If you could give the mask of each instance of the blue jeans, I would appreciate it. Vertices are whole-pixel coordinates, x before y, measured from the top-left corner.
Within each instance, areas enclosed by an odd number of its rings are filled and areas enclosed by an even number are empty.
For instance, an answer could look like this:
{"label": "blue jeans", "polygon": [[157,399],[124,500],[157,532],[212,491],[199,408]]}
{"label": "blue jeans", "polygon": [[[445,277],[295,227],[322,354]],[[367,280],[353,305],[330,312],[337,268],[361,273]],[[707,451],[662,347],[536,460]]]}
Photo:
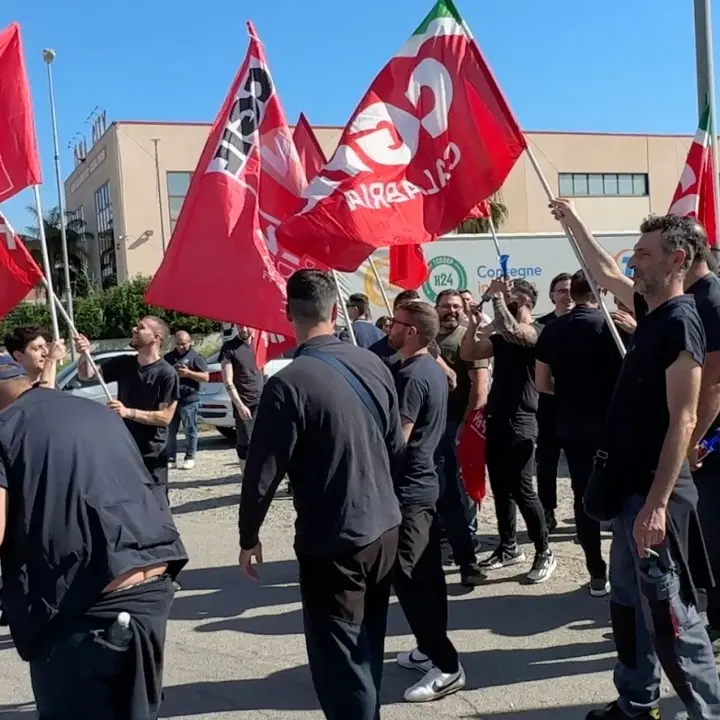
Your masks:
{"label": "blue jeans", "polygon": [[178,405],[175,415],[169,427],[168,450],[168,457],[170,462],[175,462],[177,458],[177,436],[181,421],[182,423],[186,437],[186,444],[185,459],[194,459],[197,452],[198,442],[198,423],[199,401],[195,401],[184,405]]}
{"label": "blue jeans", "polygon": [[679,569],[673,557],[674,551],[667,536],[662,544],[654,548],[658,558],[640,558],[633,537],[634,522],[645,501],[642,495],[633,495],[625,500],[621,513],[613,522],[613,537],[610,555],[611,617],[618,658],[614,674],[614,682],[618,692],[620,706],[627,715],[634,716],[658,706],[660,695],[661,666],[692,720],[720,719],[720,683],[711,645],[703,622],[696,608],[681,595]]}

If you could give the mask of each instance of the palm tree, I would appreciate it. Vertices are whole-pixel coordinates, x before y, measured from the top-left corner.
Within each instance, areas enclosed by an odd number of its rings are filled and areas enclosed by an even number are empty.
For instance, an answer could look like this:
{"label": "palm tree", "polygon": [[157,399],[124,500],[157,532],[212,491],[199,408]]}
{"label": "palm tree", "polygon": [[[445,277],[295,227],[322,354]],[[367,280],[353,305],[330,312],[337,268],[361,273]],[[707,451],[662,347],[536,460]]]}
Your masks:
{"label": "palm tree", "polygon": [[[496,230],[499,230],[509,216],[509,212],[506,205],[502,202],[502,197],[499,192],[489,198],[490,212],[491,217]],[[457,227],[456,232],[460,234],[481,234],[490,232],[490,225],[488,219],[483,218],[477,219],[466,219]]]}
{"label": "palm tree", "polygon": [[[71,287],[73,294],[87,294],[88,284],[87,260],[86,244],[94,238],[93,234],[87,231],[85,222],[71,213],[66,213],[66,234]],[[53,286],[57,295],[61,297],[65,294],[65,284],[61,229],[61,216],[58,207],[45,211],[43,221],[50,263]],[[42,255],[40,243],[39,218],[37,211],[34,207],[26,208],[34,218],[35,224],[26,228],[25,242],[29,251],[39,266],[43,267]]]}

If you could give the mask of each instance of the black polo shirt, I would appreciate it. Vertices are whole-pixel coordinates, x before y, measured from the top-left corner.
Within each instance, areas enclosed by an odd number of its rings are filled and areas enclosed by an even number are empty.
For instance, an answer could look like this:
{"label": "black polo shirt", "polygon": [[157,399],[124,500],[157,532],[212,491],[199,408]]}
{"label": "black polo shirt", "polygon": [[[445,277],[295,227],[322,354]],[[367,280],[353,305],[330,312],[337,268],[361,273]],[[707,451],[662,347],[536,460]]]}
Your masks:
{"label": "black polo shirt", "polygon": [[540,397],[555,397],[556,407],[556,423],[558,435],[566,441],[599,442],[614,389],[623,362],[600,309],[580,305],[548,325],[540,335],[536,349],[536,358],[550,367],[554,381],[554,396],[541,393]]}
{"label": "black polo shirt", "polygon": [[405,360],[395,372],[401,422],[406,419],[414,424],[407,444],[403,471],[398,481],[398,496],[403,507],[434,507],[439,497],[439,486],[434,457],[435,452],[445,431],[448,383],[444,372],[436,360],[428,353]]}
{"label": "black polo shirt", "polygon": [[[175,369],[182,366],[186,366],[190,370],[196,372],[208,372],[208,365],[206,360],[202,355],[198,354],[194,348],[190,348],[186,353],[180,354],[176,348],[164,356],[165,361]],[[194,379],[186,377],[179,377],[179,403],[184,406],[199,401],[200,382]]]}
{"label": "black polo shirt", "polygon": [[220,363],[229,362],[233,369],[233,382],[243,403],[250,408],[254,408],[258,405],[264,384],[264,377],[262,372],[258,367],[253,349],[246,341],[237,336],[222,345],[219,356]]}
{"label": "black polo shirt", "polygon": [[[253,547],[275,491],[286,473],[290,480],[297,517],[295,547],[299,554],[330,555],[351,552],[372,542],[399,523],[401,519],[394,481],[402,470],[404,446],[395,387],[390,371],[375,355],[329,335],[313,338],[299,347],[293,362],[271,377],[265,387],[257,413],[243,476],[239,518],[240,540],[243,548]],[[327,353],[346,365],[360,380],[376,405],[382,424],[381,429],[348,381],[334,368],[322,360],[301,354],[306,347]]]}
{"label": "black polo shirt", "polygon": [[[108,383],[116,382],[118,386],[118,400],[128,408],[146,411],[158,411],[161,404],[171,404],[179,400],[179,379],[175,370],[163,358],[147,365],[141,365],[135,355],[123,355],[107,360],[102,367],[103,378]],[[168,437],[168,428],[142,424],[131,419],[125,419],[125,423],[136,443],[148,467],[161,467],[168,464],[166,453]]]}
{"label": "black polo shirt", "polygon": [[109,583],[131,569],[166,563],[173,578],[188,560],[167,504],[158,499],[135,442],[117,415],[99,403],[51,389],[35,389],[25,393],[0,414],[0,487],[7,489],[9,501],[6,534],[0,552],[3,603],[18,652],[27,661],[41,654],[57,637],[98,600]]}

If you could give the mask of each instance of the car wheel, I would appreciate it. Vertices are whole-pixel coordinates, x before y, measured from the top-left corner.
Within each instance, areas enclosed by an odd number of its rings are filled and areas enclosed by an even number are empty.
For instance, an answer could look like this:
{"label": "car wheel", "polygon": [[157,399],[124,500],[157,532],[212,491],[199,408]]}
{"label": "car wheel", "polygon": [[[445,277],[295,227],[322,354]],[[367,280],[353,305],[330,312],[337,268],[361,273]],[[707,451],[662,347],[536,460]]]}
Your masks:
{"label": "car wheel", "polygon": [[218,426],[216,428],[221,435],[226,439],[230,441],[235,441],[237,436],[235,427],[230,427]]}

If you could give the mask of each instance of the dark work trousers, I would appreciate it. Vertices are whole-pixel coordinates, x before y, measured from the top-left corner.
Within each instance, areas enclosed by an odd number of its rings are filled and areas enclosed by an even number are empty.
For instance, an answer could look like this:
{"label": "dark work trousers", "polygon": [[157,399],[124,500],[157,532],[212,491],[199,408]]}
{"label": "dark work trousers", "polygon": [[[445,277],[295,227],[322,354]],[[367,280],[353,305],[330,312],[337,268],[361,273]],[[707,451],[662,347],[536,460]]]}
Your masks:
{"label": "dark work trousers", "polygon": [[440,490],[437,509],[443,529],[452,549],[454,562],[462,568],[475,563],[476,559],[472,532],[470,528],[470,519],[476,515],[477,508],[465,492],[460,475],[455,442],[459,423],[448,420],[444,436],[439,444],[435,454],[436,469],[438,476]]}
{"label": "dark work trousers", "polygon": [[397,554],[398,528],[393,528],[369,545],[350,553],[338,556],[313,556],[298,554],[306,647],[313,682],[321,708],[328,720],[378,720],[380,716],[380,697],[387,618],[392,571]]}
{"label": "dark work trousers", "polygon": [[585,513],[583,500],[588,481],[593,469],[594,456],[597,449],[596,444],[590,441],[576,438],[563,438],[562,442],[567,460],[574,500],[574,514],[577,536],[585,555],[586,565],[592,578],[605,578],[607,574],[607,566],[602,556],[600,524]]}
{"label": "dark work trousers", "polygon": [[698,501],[697,508],[707,552],[715,582],[715,588],[706,588],[707,600],[707,616],[710,627],[720,632],[720,523],[717,512],[720,508],[720,457],[715,457],[711,455],[706,458],[702,466],[692,474],[698,493]]}
{"label": "dark work trousers", "polygon": [[516,529],[517,509],[519,508],[527,526],[528,534],[538,553],[548,549],[548,534],[543,509],[534,487],[533,477],[534,463],[534,451],[537,429],[534,416],[514,423],[507,419],[488,416],[486,428],[486,461],[490,484],[493,494],[501,549],[507,549],[517,544]]}
{"label": "dark work trousers", "polygon": [[536,447],[536,460],[537,490],[539,498],[545,512],[554,511],[557,507],[557,472],[561,449],[561,445],[557,435],[556,426],[556,406],[554,396],[540,393],[539,397],[537,418],[538,432]]}
{"label": "dark work trousers", "polygon": [[248,406],[252,416],[251,419],[247,421],[240,419],[237,410],[233,405],[233,414],[236,424],[236,449],[239,460],[244,461],[246,460],[257,406]]}
{"label": "dark work trousers", "polygon": [[400,527],[397,560],[393,577],[393,583],[398,600],[417,642],[418,651],[429,657],[435,667],[446,673],[458,672],[458,654],[447,634],[448,609],[447,588],[443,569],[439,526],[436,509],[427,507],[403,508],[403,519]]}
{"label": "dark work trousers", "polygon": [[144,461],[146,468],[150,474],[154,483],[153,488],[153,492],[158,498],[162,499],[169,504],[169,472],[167,462],[163,464],[156,458],[146,458]]}

